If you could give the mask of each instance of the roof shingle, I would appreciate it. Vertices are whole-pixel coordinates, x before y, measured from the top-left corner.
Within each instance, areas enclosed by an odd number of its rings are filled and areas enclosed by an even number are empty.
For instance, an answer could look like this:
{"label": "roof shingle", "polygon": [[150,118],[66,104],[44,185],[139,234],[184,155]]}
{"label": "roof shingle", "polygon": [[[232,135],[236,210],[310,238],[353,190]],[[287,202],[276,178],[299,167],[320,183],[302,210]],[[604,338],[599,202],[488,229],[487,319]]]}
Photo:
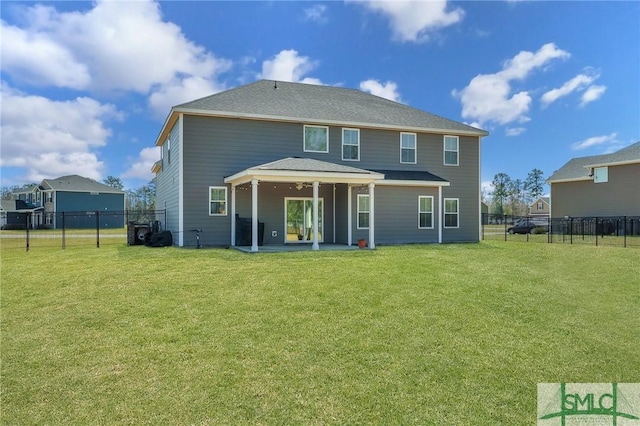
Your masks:
{"label": "roof shingle", "polygon": [[261,80],[255,82],[176,106],[173,110],[196,110],[214,114],[246,116],[307,122],[356,124],[364,126],[421,129],[429,131],[454,132],[485,136],[487,132],[459,122],[441,117],[409,106],[354,89],[297,83]]}

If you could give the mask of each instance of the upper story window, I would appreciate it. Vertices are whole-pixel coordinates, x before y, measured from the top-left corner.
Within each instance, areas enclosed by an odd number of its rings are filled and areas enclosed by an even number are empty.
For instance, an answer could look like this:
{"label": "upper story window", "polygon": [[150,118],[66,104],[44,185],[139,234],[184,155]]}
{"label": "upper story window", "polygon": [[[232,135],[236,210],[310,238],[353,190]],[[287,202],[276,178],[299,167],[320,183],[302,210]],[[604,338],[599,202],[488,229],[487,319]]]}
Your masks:
{"label": "upper story window", "polygon": [[415,164],[417,156],[416,137],[416,133],[401,133],[400,138],[400,162],[408,164]]}
{"label": "upper story window", "polygon": [[359,129],[354,129],[344,128],[342,131],[342,159],[348,161],[360,161],[360,133]]}
{"label": "upper story window", "polygon": [[170,164],[171,160],[171,140],[172,139],[168,138],[166,143],[167,147],[167,163]]}
{"label": "upper story window", "polygon": [[598,167],[594,168],[594,183],[604,183],[608,182],[608,167],[604,166],[606,167]]}
{"label": "upper story window", "polygon": [[304,152],[312,152],[329,153],[328,127],[322,126],[304,125]]}
{"label": "upper story window", "polygon": [[459,140],[458,136],[444,136],[444,165],[450,165],[457,166],[459,163]]}
{"label": "upper story window", "polygon": [[537,210],[543,210],[544,208],[543,204],[542,202],[538,202],[537,205]]}
{"label": "upper story window", "polygon": [[227,187],[209,187],[209,216],[226,216],[227,212]]}

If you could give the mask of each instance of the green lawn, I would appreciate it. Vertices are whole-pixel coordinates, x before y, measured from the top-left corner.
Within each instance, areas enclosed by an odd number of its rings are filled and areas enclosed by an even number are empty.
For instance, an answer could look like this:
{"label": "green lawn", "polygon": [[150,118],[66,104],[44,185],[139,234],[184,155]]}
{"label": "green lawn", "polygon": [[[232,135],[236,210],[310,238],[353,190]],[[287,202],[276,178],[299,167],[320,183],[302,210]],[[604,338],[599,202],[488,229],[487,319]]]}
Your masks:
{"label": "green lawn", "polygon": [[1,253],[1,424],[458,424],[535,424],[536,388],[538,382],[640,382],[640,264],[638,250],[626,248],[494,242],[475,244],[381,247],[375,251],[302,252],[248,255],[231,250],[154,249],[138,246],[43,248],[36,250],[3,249]]}

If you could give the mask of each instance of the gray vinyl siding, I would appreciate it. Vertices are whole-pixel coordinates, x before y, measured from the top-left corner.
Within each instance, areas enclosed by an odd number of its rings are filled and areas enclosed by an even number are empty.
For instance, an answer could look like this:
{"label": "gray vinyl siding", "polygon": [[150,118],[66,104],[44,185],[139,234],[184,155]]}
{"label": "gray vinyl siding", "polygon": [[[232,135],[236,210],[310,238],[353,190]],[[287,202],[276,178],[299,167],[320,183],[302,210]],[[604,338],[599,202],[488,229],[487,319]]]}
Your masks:
{"label": "gray vinyl siding", "polygon": [[608,183],[595,183],[591,180],[570,182],[551,183],[551,215],[555,218],[560,218],[565,216],[580,217],[611,216],[640,216],[640,164],[629,164],[631,165],[612,166],[608,167]]}
{"label": "gray vinyl siding", "polygon": [[162,210],[166,210],[166,224],[163,224],[164,229],[171,231],[173,235],[173,241],[176,246],[178,244],[179,230],[179,163],[181,155],[181,149],[179,137],[180,133],[180,120],[178,120],[172,129],[169,135],[169,139],[171,139],[171,152],[169,160],[168,145],[165,141],[161,148],[163,151],[162,155],[163,159],[162,170],[156,174],[156,208]]}
{"label": "gray vinyl siding", "polygon": [[[292,156],[311,158],[371,170],[417,170],[428,171],[450,181],[452,186],[444,189],[444,198],[460,198],[460,229],[444,229],[444,241],[478,241],[479,231],[479,145],[477,137],[460,137],[460,166],[443,166],[443,136],[419,133],[417,139],[417,164],[400,164],[400,131],[360,129],[360,161],[342,161],[342,126],[329,127],[329,153],[303,152],[303,123],[287,123],[184,115],[183,150],[172,153],[172,164],[178,155],[184,155],[184,229],[204,229],[200,240],[204,245],[230,245],[230,218],[231,188],[228,184],[227,216],[208,216],[208,195],[210,186],[225,186],[224,178],[250,167]],[[433,195],[437,204],[437,187],[413,188],[376,186],[376,237],[379,242],[411,241],[409,227],[417,231],[417,195]],[[280,184],[261,182],[259,192],[259,220],[265,223],[265,242],[281,243],[284,224],[284,196],[300,196],[310,188],[298,192],[294,187],[291,193]],[[346,243],[346,185],[336,185],[336,242]],[[321,185],[321,193],[325,200],[326,243],[333,239],[333,223],[328,227],[333,216],[332,195],[324,193],[331,185]],[[250,217],[250,184],[248,190],[237,190],[237,213],[243,217]],[[437,241],[437,225],[432,234],[417,235],[417,241]],[[393,219],[399,214],[408,216],[399,225]],[[169,202],[172,198],[168,191],[158,197]],[[165,164],[159,175],[173,173]],[[271,241],[271,230],[278,230],[278,238]],[[185,245],[190,245],[194,239],[185,235]],[[410,195],[411,206],[402,205]],[[354,224],[354,241],[358,233]],[[395,230],[403,228],[399,237]],[[378,229],[378,220],[385,222]],[[169,224],[171,215],[167,206]],[[354,207],[358,200],[353,196]],[[172,148],[178,144],[172,142]]]}
{"label": "gray vinyl siding", "polygon": [[[438,189],[433,187],[404,187],[376,185],[374,192],[374,226],[376,244],[428,243],[437,243],[439,222],[438,213]],[[418,196],[433,196],[433,229],[418,229],[418,200]],[[353,219],[354,241],[361,239],[369,239],[369,229],[357,229],[357,194],[365,194],[369,192],[355,188],[353,194],[353,210],[352,215]]]}

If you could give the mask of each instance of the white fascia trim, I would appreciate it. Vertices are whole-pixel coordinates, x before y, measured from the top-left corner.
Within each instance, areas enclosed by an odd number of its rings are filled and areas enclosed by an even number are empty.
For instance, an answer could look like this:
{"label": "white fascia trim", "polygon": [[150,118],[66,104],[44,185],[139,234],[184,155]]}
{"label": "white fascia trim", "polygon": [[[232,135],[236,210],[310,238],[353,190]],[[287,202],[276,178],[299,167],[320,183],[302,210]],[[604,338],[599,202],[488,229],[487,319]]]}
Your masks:
{"label": "white fascia trim", "polygon": [[178,113],[173,108],[167,117],[159,134],[155,142],[155,146],[162,146],[166,141],[168,135],[178,119],[182,115]]}
{"label": "white fascia trim", "polygon": [[340,183],[363,184],[371,183],[384,178],[384,175],[379,173],[363,174],[331,172],[287,171],[283,170],[270,170],[248,169],[223,179],[225,183],[232,183],[236,185],[240,185],[249,182],[253,179],[272,182],[318,181],[322,183]]}
{"label": "white fascia trim", "polygon": [[403,180],[379,180],[375,181],[375,185],[388,186],[407,186],[430,187],[446,187],[450,186],[450,182],[432,181]]}
{"label": "white fascia trim", "polygon": [[345,121],[333,120],[324,120],[315,118],[297,117],[287,117],[258,114],[241,113],[220,111],[206,111],[194,109],[178,108],[171,111],[176,112],[193,115],[214,116],[228,118],[237,118],[270,121],[291,122],[315,125],[328,125],[344,127],[366,128],[396,130],[406,132],[435,133],[445,135],[452,135],[451,134],[467,136],[486,136],[490,133],[482,130],[473,131],[465,130],[443,129],[437,129],[425,127],[416,127],[386,124],[366,123]]}
{"label": "white fascia trim", "polygon": [[591,177],[585,176],[587,177],[574,178],[560,179],[553,180],[549,180],[545,181],[549,184],[558,183],[574,182],[583,181],[591,181],[594,179]]}

